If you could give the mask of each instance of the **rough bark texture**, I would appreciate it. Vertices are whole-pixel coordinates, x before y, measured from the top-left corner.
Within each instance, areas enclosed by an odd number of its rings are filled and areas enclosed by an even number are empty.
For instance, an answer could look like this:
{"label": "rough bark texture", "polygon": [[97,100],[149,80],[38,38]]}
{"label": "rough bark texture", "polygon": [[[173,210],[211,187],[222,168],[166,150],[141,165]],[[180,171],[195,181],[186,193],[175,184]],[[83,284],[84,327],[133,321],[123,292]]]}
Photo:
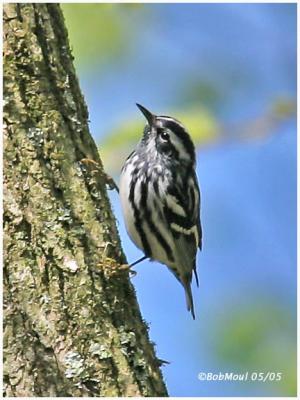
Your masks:
{"label": "rough bark texture", "polygon": [[[167,395],[153,347],[149,340],[146,325],[142,320],[128,274],[119,268],[125,261],[105,187],[105,180],[100,159],[88,128],[88,113],[76,79],[62,14],[57,4],[24,4],[4,5],[4,91],[5,199],[4,230],[5,237],[4,302],[4,381],[7,396],[163,396]],[[96,173],[80,161],[84,158],[91,158],[100,164],[100,170]]]}

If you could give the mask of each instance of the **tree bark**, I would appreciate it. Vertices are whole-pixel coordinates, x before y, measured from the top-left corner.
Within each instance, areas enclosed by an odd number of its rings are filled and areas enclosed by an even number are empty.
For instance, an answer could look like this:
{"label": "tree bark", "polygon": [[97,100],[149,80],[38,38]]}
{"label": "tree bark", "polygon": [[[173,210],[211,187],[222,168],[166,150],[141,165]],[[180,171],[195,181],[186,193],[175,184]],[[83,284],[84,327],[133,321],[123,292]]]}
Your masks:
{"label": "tree bark", "polygon": [[[6,396],[168,396],[152,344],[149,340],[147,327],[142,319],[128,273],[120,268],[126,261],[121,249],[118,233],[105,188],[105,174],[94,142],[89,133],[88,114],[75,74],[62,14],[58,4],[4,4],[4,155],[4,196],[4,258],[4,383]],[[100,165],[97,172],[80,161],[84,158],[92,159]]]}

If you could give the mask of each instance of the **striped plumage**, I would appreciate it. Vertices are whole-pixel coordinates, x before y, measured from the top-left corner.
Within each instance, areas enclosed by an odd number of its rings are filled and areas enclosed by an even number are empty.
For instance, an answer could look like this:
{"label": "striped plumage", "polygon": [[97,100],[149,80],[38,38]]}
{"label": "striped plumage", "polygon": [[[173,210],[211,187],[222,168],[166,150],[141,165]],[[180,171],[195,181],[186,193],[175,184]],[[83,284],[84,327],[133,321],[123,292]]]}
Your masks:
{"label": "striped plumage", "polygon": [[197,247],[201,249],[202,241],[202,235],[200,219],[200,194],[195,169],[195,150],[192,140],[180,122],[171,117],[163,116],[155,116],[143,107],[138,105],[148,121],[142,138],[135,149],[127,159],[121,173],[120,186],[121,203],[127,231],[132,240],[150,259],[159,261],[167,266],[183,286],[185,290],[188,310],[195,316],[191,287],[191,283],[193,271],[198,285],[198,279],[196,271],[196,259]]}

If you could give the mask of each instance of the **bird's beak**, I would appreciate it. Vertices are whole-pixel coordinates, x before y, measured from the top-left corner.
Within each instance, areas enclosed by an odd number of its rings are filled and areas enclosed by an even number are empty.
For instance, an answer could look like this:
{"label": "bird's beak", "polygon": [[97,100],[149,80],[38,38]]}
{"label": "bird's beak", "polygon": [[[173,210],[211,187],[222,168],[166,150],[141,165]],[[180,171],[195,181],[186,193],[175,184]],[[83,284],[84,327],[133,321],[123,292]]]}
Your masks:
{"label": "bird's beak", "polygon": [[137,103],[136,104],[137,106],[143,114],[151,127],[154,124],[156,117],[155,115],[151,113],[151,112],[141,105]]}

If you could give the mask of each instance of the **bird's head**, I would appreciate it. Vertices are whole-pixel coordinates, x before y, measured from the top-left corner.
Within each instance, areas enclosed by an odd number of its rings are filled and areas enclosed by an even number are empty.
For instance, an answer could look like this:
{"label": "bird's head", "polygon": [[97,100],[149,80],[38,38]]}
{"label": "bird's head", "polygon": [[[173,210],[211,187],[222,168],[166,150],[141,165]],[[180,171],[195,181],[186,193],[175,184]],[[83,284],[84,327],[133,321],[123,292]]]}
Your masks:
{"label": "bird's head", "polygon": [[183,163],[194,165],[195,161],[195,150],[194,145],[188,133],[180,122],[174,118],[167,116],[157,116],[138,103],[137,107],[141,110],[147,121],[144,131],[144,135],[141,143],[150,154],[157,153],[170,158],[174,161],[185,162]]}

